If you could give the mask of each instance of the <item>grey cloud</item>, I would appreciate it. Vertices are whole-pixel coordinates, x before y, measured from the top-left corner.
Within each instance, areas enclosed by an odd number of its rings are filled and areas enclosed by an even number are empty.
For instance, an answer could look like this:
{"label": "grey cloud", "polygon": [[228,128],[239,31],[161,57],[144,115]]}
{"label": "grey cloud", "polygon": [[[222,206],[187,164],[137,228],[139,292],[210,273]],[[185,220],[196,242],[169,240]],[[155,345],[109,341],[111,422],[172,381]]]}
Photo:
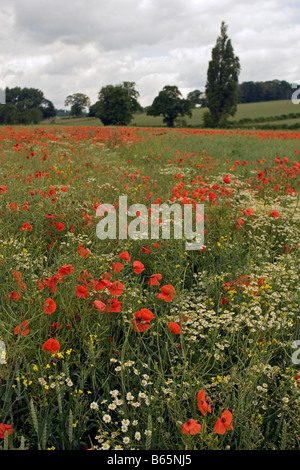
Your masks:
{"label": "grey cloud", "polygon": [[300,43],[300,10],[298,1],[265,0],[246,2],[235,0],[126,0],[51,0],[12,0],[0,10],[0,79],[6,79],[9,86],[34,86],[43,90],[46,97],[52,100],[57,107],[62,107],[66,96],[77,91],[87,93],[92,101],[96,100],[100,88],[109,83],[120,83],[125,80],[135,81],[144,106],[150,103],[165,84],[177,84],[182,90],[203,89],[205,85],[207,69],[213,47],[219,34],[222,19],[228,24],[228,34],[241,63],[240,81],[249,80],[285,79],[292,81],[300,78],[300,65],[297,60]]}

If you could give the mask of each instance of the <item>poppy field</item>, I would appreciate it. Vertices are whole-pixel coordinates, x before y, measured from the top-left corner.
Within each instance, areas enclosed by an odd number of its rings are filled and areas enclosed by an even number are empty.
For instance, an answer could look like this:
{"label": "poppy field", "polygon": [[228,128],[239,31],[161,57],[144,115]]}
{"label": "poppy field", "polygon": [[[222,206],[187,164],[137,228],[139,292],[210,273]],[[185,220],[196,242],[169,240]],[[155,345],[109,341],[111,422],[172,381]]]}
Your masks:
{"label": "poppy field", "polygon": [[[0,449],[43,450],[293,450],[300,448],[300,196],[300,132],[227,131],[159,128],[33,126],[0,128]],[[122,237],[99,239],[96,233],[99,205],[111,204],[117,211],[119,195],[127,195],[128,205],[137,204],[204,204],[204,244],[198,250],[186,250],[185,239],[133,239]]]}

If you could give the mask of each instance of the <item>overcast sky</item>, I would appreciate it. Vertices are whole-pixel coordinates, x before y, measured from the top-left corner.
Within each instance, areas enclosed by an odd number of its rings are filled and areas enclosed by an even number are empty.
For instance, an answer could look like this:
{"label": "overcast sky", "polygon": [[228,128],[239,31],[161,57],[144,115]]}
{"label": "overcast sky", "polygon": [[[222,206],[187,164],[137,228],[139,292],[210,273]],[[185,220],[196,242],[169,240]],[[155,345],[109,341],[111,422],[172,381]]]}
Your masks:
{"label": "overcast sky", "polygon": [[130,81],[134,81],[140,94],[140,102],[143,106],[150,105],[157,94],[166,85],[177,85],[185,98],[189,91],[196,89],[204,91],[209,60],[223,21],[228,25],[227,33],[231,40],[235,54],[240,58],[241,70],[239,81],[263,81],[275,79],[300,82],[300,0],[261,0],[257,1],[215,0],[0,0],[0,80],[10,87],[18,86],[39,88],[43,91],[46,98],[52,101],[57,108],[65,108],[64,101],[67,95],[79,92],[87,94],[94,103],[102,86]]}

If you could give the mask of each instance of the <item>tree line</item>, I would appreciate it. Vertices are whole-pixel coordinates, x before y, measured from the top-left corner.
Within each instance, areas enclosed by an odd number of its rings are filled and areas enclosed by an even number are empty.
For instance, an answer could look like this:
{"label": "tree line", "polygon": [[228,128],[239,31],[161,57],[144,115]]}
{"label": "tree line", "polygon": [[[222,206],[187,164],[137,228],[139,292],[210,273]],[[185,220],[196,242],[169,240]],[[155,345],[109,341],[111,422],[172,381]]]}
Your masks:
{"label": "tree line", "polygon": [[207,108],[203,118],[204,127],[222,127],[227,125],[228,118],[236,113],[238,103],[246,103],[275,100],[290,99],[292,92],[291,84],[285,81],[274,80],[263,82],[256,82],[250,81],[239,84],[238,77],[241,69],[239,59],[234,53],[233,47],[227,33],[227,25],[222,21],[220,34],[212,51],[208,67],[205,91],[194,90],[188,94],[186,100],[176,85],[165,85],[154,99],[152,105],[143,109],[139,102],[139,93],[134,82],[125,81],[117,85],[106,85],[100,89],[96,103],[91,104],[89,97],[82,93],[75,93],[66,97],[64,106],[70,106],[70,113],[63,110],[56,110],[52,102],[44,97],[43,91],[33,88],[6,88],[6,104],[0,105],[0,124],[36,124],[45,119],[53,118],[57,115],[68,115],[78,117],[86,115],[99,118],[103,125],[128,125],[131,121],[134,113],[145,112],[149,115],[163,117],[163,122],[169,127],[173,127],[178,119],[185,116],[191,117],[193,109],[199,106]]}

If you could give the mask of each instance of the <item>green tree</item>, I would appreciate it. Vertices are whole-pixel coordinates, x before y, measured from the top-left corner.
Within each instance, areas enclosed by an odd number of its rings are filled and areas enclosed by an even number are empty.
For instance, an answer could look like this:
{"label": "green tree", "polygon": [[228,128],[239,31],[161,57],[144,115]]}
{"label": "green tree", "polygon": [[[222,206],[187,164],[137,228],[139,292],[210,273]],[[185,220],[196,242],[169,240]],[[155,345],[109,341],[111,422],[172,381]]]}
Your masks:
{"label": "green tree", "polygon": [[26,124],[37,124],[44,118],[55,116],[56,112],[53,103],[45,98],[42,91],[34,88],[27,88],[15,87],[10,89],[7,86],[6,91],[6,104],[1,106],[0,115],[0,123],[5,124],[19,124],[17,123]]}
{"label": "green tree", "polygon": [[187,98],[191,103],[193,109],[194,108],[196,107],[196,105],[200,105],[202,104],[202,100],[201,96],[202,94],[200,90],[196,89],[188,93]]}
{"label": "green tree", "polygon": [[184,116],[186,115],[190,117],[192,116],[191,107],[191,101],[182,98],[182,95],[177,86],[166,85],[159,93],[157,97],[155,97],[153,102],[151,106],[147,109],[147,115],[157,116],[162,115],[163,117],[163,122],[169,127],[174,127],[175,121],[179,116]]}
{"label": "green tree", "polygon": [[82,115],[85,109],[85,108],[90,106],[90,100],[88,96],[82,93],[74,93],[76,94],[68,95],[65,101],[65,106],[71,106],[70,114],[73,116],[78,117]]}
{"label": "green tree", "polygon": [[138,91],[135,88],[136,84],[133,82],[123,81],[122,85],[125,90],[127,90],[130,102],[131,108],[134,113],[137,112],[142,112],[143,109],[141,105],[139,104],[138,99],[140,95]]}
{"label": "green tree", "polygon": [[128,125],[132,118],[133,112],[132,105],[128,91],[123,85],[107,85],[100,90],[97,103],[93,106],[93,110],[96,110],[96,116],[102,121],[103,125]]}
{"label": "green tree", "polygon": [[204,114],[204,124],[209,127],[220,127],[226,125],[227,118],[234,115],[237,111],[238,95],[238,78],[240,71],[239,57],[235,56],[231,42],[227,35],[227,26],[222,21],[221,30],[221,34],[217,39],[216,45],[212,51],[212,57],[208,67],[206,89],[206,98],[209,111]]}

